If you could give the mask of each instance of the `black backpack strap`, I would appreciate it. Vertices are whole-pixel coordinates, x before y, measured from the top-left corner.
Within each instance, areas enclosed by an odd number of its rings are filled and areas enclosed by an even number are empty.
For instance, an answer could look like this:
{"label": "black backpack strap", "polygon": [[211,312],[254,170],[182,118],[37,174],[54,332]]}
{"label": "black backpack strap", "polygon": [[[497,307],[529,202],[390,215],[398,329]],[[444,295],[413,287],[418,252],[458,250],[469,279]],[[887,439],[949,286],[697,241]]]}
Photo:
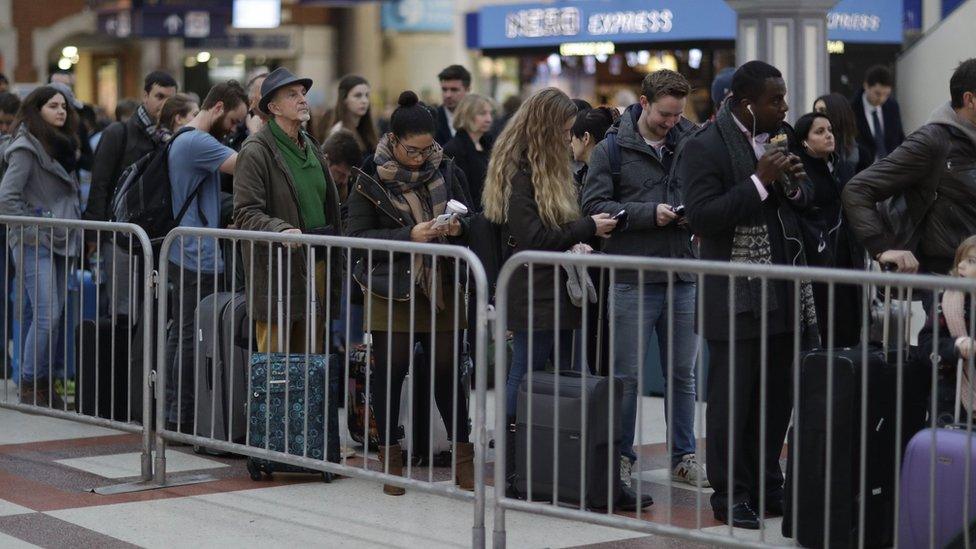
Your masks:
{"label": "black backpack strap", "polygon": [[[182,206],[178,214],[174,219],[175,225],[179,226],[187,211],[190,205],[199,194],[205,181],[204,180],[197,184]],[[167,159],[167,167],[168,165],[168,156],[171,146],[179,136],[195,129],[186,126],[177,131],[167,143],[163,154],[165,154]],[[198,203],[198,212],[206,225],[208,224],[206,217],[203,212]]]}
{"label": "black backpack strap", "polygon": [[615,188],[620,185],[621,175],[621,164],[622,164],[620,147],[617,138],[617,132],[608,132],[604,140],[607,142],[608,157],[612,181]]}

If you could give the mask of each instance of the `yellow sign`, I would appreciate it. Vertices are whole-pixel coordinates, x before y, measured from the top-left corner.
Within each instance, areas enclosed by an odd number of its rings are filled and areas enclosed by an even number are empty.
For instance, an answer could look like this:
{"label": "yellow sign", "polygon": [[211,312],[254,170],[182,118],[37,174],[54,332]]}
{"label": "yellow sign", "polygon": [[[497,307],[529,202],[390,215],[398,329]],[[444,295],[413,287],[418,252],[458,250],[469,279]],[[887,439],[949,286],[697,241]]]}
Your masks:
{"label": "yellow sign", "polygon": [[827,50],[829,54],[844,54],[845,50],[845,42],[838,40],[828,40],[827,45]]}
{"label": "yellow sign", "polygon": [[560,55],[565,56],[579,56],[602,55],[611,55],[615,53],[615,46],[613,42],[577,42],[575,43],[564,43],[560,45]]}

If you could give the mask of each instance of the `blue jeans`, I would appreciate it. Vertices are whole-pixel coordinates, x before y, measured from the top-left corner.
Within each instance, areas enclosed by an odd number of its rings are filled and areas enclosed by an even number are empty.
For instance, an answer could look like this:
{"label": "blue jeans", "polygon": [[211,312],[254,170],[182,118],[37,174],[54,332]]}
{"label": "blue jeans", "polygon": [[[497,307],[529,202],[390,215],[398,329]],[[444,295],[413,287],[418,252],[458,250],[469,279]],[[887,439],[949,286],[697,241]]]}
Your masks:
{"label": "blue jeans", "polygon": [[[548,359],[553,359],[554,367],[558,370],[572,368],[573,360],[573,330],[559,330],[559,364],[555,364],[555,348],[556,332],[552,330],[532,332],[532,358],[531,363],[533,371],[539,371],[544,370]],[[506,413],[510,418],[516,414],[517,407],[518,389],[529,368],[529,332],[514,331],[512,364],[506,382]]]}
{"label": "blue jeans", "polygon": [[24,311],[24,325],[21,329],[26,329],[26,335],[23,340],[18,384],[49,379],[52,361],[61,363],[58,371],[63,370],[63,345],[61,341],[62,315],[65,302],[65,289],[64,284],[67,260],[64,256],[54,254],[46,247],[25,245],[14,248],[11,253],[19,278],[22,278],[24,295],[31,308],[30,312]]}
{"label": "blue jeans", "polygon": [[[660,354],[660,362],[665,382],[665,413],[670,405],[667,397],[669,380],[668,363],[668,320],[667,283],[650,283],[643,286],[643,324],[639,318],[639,287],[635,284],[615,284],[612,290],[612,300],[610,304],[616,336],[614,351],[615,377],[623,383],[623,401],[621,405],[622,433],[621,453],[636,461],[634,449],[638,378],[644,365],[638,356],[638,341],[643,341],[645,354],[650,347],[652,335],[657,335]],[[697,452],[694,431],[696,389],[694,365],[698,347],[698,340],[694,328],[696,289],[695,283],[675,282],[673,286],[673,329],[672,333],[673,353],[671,418],[667,418],[669,433],[673,445],[671,449],[672,467],[678,463],[684,455]]]}

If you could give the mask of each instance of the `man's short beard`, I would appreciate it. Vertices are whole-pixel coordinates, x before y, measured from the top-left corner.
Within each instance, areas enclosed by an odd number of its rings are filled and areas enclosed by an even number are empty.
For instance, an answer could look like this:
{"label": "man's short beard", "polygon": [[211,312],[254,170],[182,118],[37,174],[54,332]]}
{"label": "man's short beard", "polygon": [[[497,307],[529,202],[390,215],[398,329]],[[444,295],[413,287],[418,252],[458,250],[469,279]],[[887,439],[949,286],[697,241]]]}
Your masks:
{"label": "man's short beard", "polygon": [[213,121],[209,133],[218,141],[222,142],[224,138],[230,131],[224,128],[227,115],[226,112]]}

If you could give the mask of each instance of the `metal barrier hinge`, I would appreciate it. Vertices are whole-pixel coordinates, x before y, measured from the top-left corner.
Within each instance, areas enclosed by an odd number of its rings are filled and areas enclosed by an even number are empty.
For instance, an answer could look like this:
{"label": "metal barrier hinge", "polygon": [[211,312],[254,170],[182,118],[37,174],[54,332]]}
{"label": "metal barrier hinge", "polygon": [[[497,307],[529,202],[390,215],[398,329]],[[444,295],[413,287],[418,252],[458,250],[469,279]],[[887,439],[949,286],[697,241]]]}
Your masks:
{"label": "metal barrier hinge", "polygon": [[494,306],[489,304],[486,311],[486,318],[489,322],[493,322],[497,320],[497,314],[496,310]]}
{"label": "metal barrier hinge", "polygon": [[158,287],[159,275],[157,270],[153,270],[150,275],[150,284],[153,289],[153,295],[158,298]]}
{"label": "metal barrier hinge", "polygon": [[156,370],[151,370],[149,376],[149,382],[151,386],[154,386],[156,382],[157,374]]}

